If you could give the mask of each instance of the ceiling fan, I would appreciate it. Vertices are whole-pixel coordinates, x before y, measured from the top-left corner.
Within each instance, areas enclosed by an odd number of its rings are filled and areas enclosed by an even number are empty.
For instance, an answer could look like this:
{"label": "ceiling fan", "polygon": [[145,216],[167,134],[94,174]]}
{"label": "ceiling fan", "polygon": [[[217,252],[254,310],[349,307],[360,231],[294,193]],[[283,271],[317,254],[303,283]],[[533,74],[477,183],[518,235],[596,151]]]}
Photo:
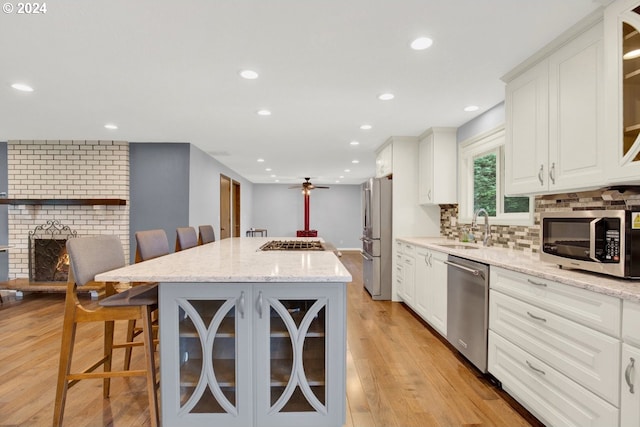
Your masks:
{"label": "ceiling fan", "polygon": [[301,189],[303,193],[304,194],[308,194],[311,190],[316,189],[327,189],[331,187],[325,186],[317,186],[310,182],[310,177],[305,177],[305,182],[304,182],[300,185],[292,186],[288,188],[291,189]]}

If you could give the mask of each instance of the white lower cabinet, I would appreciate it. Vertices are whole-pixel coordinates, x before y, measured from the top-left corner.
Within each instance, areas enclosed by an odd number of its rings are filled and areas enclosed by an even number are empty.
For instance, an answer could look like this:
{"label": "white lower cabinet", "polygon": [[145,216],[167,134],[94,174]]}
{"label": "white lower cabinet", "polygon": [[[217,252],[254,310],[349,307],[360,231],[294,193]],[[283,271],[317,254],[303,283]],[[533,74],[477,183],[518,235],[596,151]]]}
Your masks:
{"label": "white lower cabinet", "polygon": [[622,306],[620,299],[493,266],[491,270],[490,289],[488,371],[502,382],[503,388],[548,426],[619,426],[620,386],[620,339]]}
{"label": "white lower cabinet", "polygon": [[430,321],[433,327],[439,331],[445,338],[447,334],[447,265],[443,262],[447,260],[447,254],[435,251],[432,251],[430,260],[431,270],[427,283],[428,288],[430,288],[432,296],[432,303]]}
{"label": "white lower cabinet", "polygon": [[618,425],[618,409],[568,378],[537,358],[490,330],[488,359],[489,371],[502,382],[503,388],[538,418],[549,426],[578,427],[609,427]]}
{"label": "white lower cabinet", "polygon": [[618,360],[620,341],[594,330],[543,309],[492,290],[490,294],[490,321],[491,329],[509,341],[544,361],[583,386],[588,388],[609,402],[618,405],[618,375],[620,364]]}
{"label": "white lower cabinet", "polygon": [[289,426],[342,426],[345,418],[345,364],[346,344],[345,284],[274,283],[269,284],[160,283],[161,335],[161,384],[163,425],[170,426],[280,427]]}
{"label": "white lower cabinet", "polygon": [[621,427],[636,427],[640,426],[640,376],[638,372],[640,368],[640,348],[626,344],[622,344],[621,394],[620,415],[620,423]]}
{"label": "white lower cabinet", "polygon": [[623,322],[622,329],[624,342],[622,346],[620,385],[621,400],[620,405],[620,425],[623,427],[640,427],[640,369],[640,303],[625,300],[623,306]]}
{"label": "white lower cabinet", "polygon": [[398,241],[397,243],[396,264],[396,285],[398,294],[406,304],[413,305],[415,296],[415,283],[414,279],[415,263],[415,246],[407,243]]}
{"label": "white lower cabinet", "polygon": [[[418,246],[415,249],[415,254],[413,268],[413,278],[414,298],[410,301],[405,301],[410,307],[441,334],[446,337],[447,327],[447,266],[443,263],[447,258],[447,254]],[[405,269],[404,275],[405,279],[407,273]]]}

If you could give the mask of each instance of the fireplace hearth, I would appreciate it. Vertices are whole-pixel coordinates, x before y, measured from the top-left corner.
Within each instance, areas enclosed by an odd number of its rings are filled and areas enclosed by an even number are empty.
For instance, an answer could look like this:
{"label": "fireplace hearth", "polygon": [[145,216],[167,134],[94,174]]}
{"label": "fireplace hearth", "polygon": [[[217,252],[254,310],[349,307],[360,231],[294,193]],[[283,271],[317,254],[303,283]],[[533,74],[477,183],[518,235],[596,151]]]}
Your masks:
{"label": "fireplace hearth", "polygon": [[69,264],[68,256],[66,250],[66,241],[70,238],[77,237],[77,232],[62,224],[57,220],[50,220],[45,224],[37,226],[29,232],[28,244],[29,260],[29,280],[35,282],[66,282],[68,278]]}

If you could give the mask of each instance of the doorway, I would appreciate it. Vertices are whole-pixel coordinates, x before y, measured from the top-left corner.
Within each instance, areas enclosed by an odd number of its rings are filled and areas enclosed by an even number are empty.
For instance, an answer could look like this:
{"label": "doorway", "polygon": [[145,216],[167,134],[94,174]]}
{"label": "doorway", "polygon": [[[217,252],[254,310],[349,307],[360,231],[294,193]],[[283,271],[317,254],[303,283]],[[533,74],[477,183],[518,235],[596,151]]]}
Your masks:
{"label": "doorway", "polygon": [[240,222],[241,189],[240,183],[222,174],[220,176],[220,239],[232,237],[240,237]]}

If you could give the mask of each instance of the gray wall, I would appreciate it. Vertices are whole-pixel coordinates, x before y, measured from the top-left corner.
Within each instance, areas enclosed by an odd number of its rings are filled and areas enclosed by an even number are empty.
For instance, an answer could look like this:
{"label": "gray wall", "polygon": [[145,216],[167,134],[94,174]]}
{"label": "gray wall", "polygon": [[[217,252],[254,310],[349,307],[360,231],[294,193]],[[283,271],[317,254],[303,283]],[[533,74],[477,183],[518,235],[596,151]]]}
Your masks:
{"label": "gray wall", "polygon": [[191,144],[190,155],[190,180],[189,197],[190,201],[189,218],[189,223],[196,228],[200,225],[213,225],[217,240],[220,235],[220,175],[222,174],[240,183],[241,205],[240,209],[241,219],[240,224],[241,236],[243,236],[246,229],[250,227],[250,220],[252,212],[253,184],[209,155]]}
{"label": "gray wall", "polygon": [[[318,235],[327,241],[342,249],[361,249],[360,239],[362,231],[361,206],[361,187],[357,185],[331,185],[331,189],[321,189],[313,190],[310,197],[310,228],[318,231]],[[269,236],[278,237],[294,237],[297,230],[304,230],[304,197],[299,190],[288,189],[289,185],[277,184],[254,184],[253,213],[251,227],[268,229]]]}
{"label": "gray wall", "polygon": [[174,247],[176,228],[189,225],[189,176],[190,144],[184,143],[130,143],[130,237],[131,259],[132,263],[135,255],[135,231],[161,228],[165,230],[169,239],[170,249]]}
{"label": "gray wall", "polygon": [[[0,192],[7,192],[8,188],[8,173],[7,150],[7,142],[0,142]],[[7,245],[8,241],[8,205],[0,205],[0,245]],[[8,252],[0,252],[0,281],[6,281],[8,278]]]}
{"label": "gray wall", "polygon": [[505,109],[504,102],[501,102],[482,114],[460,126],[457,131],[457,142],[459,143],[478,135],[491,130],[505,123]]}

